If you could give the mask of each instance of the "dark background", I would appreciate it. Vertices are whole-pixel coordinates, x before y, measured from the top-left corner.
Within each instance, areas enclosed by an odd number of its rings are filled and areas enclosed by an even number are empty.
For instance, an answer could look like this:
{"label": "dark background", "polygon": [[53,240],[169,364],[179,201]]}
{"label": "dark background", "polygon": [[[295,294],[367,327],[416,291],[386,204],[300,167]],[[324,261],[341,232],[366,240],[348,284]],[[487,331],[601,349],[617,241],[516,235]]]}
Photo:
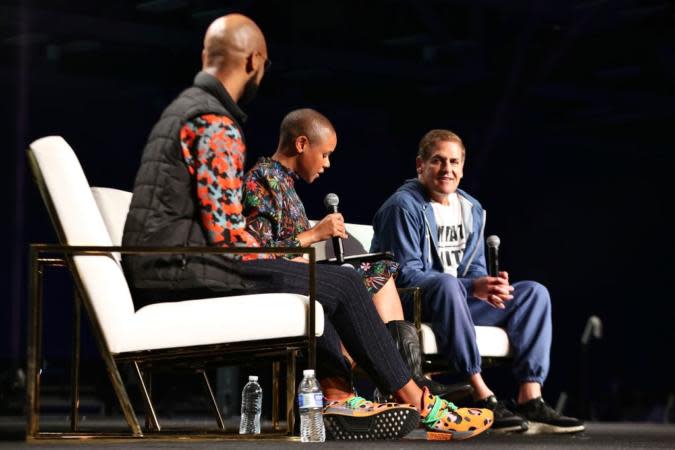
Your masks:
{"label": "dark background", "polygon": [[[333,121],[339,135],[331,169],[313,185],[298,187],[311,218],[323,216],[322,197],[330,191],[339,194],[341,209],[349,222],[369,223],[380,204],[407,178],[414,176],[414,158],[419,138],[431,128],[449,128],[463,137],[468,151],[462,187],[481,200],[488,212],[487,234],[498,234],[502,241],[502,263],[514,280],[534,279],[547,285],[554,301],[554,342],[547,396],[553,403],[562,390],[574,397],[578,389],[581,332],[588,317],[596,313],[604,323],[603,338],[592,347],[592,395],[604,419],[659,420],[675,385],[671,354],[674,340],[672,237],[673,130],[675,123],[675,5],[666,1],[496,1],[492,0],[406,1],[260,1],[162,0],[103,2],[54,0],[3,2],[0,6],[0,83],[2,87],[2,133],[7,171],[1,182],[7,220],[2,220],[2,313],[0,317],[0,389],[11,389],[14,371],[25,364],[26,255],[28,242],[55,242],[54,231],[26,166],[25,149],[32,140],[55,133],[64,137],[77,152],[91,185],[131,190],[146,136],[162,110],[199,70],[202,35],[212,19],[233,11],[253,17],[266,35],[273,65],[253,103],[245,109],[250,118],[244,129],[248,142],[247,166],[275,149],[278,125],[286,112],[298,107],[315,107]],[[69,290],[52,289],[50,321],[69,321]],[[56,358],[68,356],[68,334],[53,334],[47,356]],[[89,345],[84,356],[94,359],[97,352]]]}

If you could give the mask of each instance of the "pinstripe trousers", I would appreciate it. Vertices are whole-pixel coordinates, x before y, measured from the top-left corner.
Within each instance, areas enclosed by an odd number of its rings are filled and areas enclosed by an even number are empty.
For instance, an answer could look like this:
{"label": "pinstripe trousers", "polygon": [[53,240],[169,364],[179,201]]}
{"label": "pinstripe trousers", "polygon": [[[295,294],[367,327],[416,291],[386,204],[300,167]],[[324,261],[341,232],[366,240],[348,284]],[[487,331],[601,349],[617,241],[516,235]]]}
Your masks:
{"label": "pinstripe trousers", "polygon": [[[394,392],[406,384],[411,378],[410,370],[402,359],[390,334],[379,316],[359,274],[353,268],[325,265],[316,265],[316,287],[317,299],[324,309],[324,330],[322,336],[317,338],[317,375],[322,378],[339,376],[347,380],[351,380],[351,368],[341,352],[340,340],[359,366],[366,372],[377,386],[384,392]],[[167,282],[141,288],[133,285],[132,289],[136,310],[151,303],[248,294],[282,292],[309,295],[309,272],[307,264],[288,261],[283,259],[238,262],[214,255],[204,255],[188,259],[183,271],[191,281],[176,287],[167,276]],[[233,273],[240,282],[236,286],[230,283]]]}
{"label": "pinstripe trousers", "polygon": [[[318,377],[337,376],[350,378],[351,369],[342,354],[340,348],[340,340],[359,366],[367,373],[379,388],[391,393],[404,386],[411,378],[410,370],[402,359],[390,334],[378,314],[359,274],[351,268],[325,265],[316,265],[317,299],[323,307],[325,317],[324,334],[317,339],[318,369]],[[286,292],[308,295],[308,265],[279,259],[277,260],[260,260],[243,263],[241,268],[243,277],[256,280],[255,285],[248,293]]]}

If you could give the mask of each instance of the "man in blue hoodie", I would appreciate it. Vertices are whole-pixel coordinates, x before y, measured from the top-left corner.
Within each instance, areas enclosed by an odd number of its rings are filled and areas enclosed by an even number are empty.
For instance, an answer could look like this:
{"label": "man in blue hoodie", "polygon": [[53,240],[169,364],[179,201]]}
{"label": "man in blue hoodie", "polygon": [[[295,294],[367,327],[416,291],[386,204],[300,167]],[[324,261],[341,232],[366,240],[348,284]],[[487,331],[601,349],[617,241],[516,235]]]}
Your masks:
{"label": "man in blue hoodie", "polygon": [[[402,267],[396,284],[400,287],[421,286],[425,319],[430,320],[439,345],[439,351],[447,356],[457,372],[467,375],[473,387],[476,405],[494,410],[493,430],[566,433],[584,431],[584,424],[579,420],[559,415],[543,400],[541,388],[548,372],[551,341],[551,310],[549,293],[543,285],[530,281],[510,283],[508,272],[500,272],[496,278],[487,275],[483,239],[486,213],[478,201],[457,187],[463,175],[465,149],[460,137],[448,130],[431,130],[420,141],[416,163],[417,179],[407,180],[380,208],[374,218],[374,237],[370,251],[392,251]],[[474,325],[503,327],[508,334],[514,358],[513,371],[520,385],[516,402],[509,408],[498,400],[482,378]]]}

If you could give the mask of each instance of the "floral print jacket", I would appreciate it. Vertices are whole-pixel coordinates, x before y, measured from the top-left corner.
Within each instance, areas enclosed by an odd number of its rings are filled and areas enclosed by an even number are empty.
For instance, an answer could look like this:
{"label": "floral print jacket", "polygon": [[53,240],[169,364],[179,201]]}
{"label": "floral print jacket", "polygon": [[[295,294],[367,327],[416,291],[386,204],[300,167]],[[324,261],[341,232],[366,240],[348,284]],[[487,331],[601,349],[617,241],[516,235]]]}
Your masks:
{"label": "floral print jacket", "polygon": [[[300,242],[296,239],[297,235],[311,228],[302,202],[295,189],[295,182],[299,179],[298,175],[275,160],[265,157],[259,159],[256,164],[244,177],[243,207],[246,218],[248,232],[257,239],[262,246],[291,247],[300,247]],[[377,293],[388,280],[398,272],[398,264],[390,260],[379,260],[374,262],[363,262],[356,269],[362,277],[365,286],[371,294]]]}
{"label": "floral print jacket", "polygon": [[247,223],[247,231],[257,239],[261,246],[270,247],[300,247],[300,242],[296,239],[297,235],[311,228],[302,202],[295,189],[295,183],[298,179],[298,175],[275,160],[265,157],[259,159],[256,164],[244,177],[244,184],[243,205]]}

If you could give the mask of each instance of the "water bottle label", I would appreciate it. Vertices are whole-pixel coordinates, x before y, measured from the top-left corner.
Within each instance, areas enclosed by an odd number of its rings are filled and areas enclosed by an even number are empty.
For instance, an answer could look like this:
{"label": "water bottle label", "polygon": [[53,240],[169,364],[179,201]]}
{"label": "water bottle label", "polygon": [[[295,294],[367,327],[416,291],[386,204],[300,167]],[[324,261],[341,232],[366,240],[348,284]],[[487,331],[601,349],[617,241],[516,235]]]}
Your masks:
{"label": "water bottle label", "polygon": [[299,408],[308,408],[319,407],[319,408],[323,407],[323,397],[322,393],[308,393],[304,394],[298,394],[298,404]]}

